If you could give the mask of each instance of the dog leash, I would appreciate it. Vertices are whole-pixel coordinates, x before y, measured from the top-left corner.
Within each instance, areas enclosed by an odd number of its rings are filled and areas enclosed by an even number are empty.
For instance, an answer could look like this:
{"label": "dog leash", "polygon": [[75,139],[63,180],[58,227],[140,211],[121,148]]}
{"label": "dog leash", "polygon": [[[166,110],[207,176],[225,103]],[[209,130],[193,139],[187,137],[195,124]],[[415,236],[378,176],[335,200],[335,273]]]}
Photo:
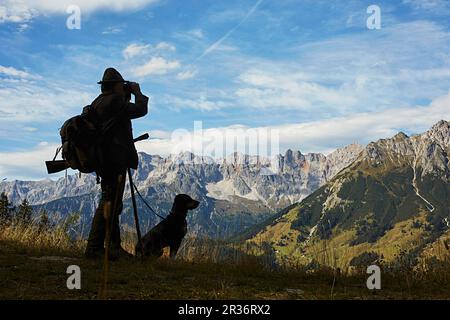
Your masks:
{"label": "dog leash", "polygon": [[164,220],[167,218],[163,217],[154,211],[151,207],[143,197],[138,190],[136,186],[133,181],[133,186],[136,192],[141,199],[144,203],[152,212],[154,214],[160,218],[160,219]]}

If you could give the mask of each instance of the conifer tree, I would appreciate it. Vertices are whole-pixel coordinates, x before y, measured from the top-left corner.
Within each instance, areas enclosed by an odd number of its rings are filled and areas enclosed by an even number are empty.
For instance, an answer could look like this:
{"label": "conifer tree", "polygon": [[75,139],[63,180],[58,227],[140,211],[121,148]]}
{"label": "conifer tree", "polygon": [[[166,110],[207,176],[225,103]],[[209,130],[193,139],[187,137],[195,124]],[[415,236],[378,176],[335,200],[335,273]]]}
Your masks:
{"label": "conifer tree", "polygon": [[28,200],[25,198],[19,206],[17,210],[16,218],[19,224],[28,225],[31,223],[32,214],[33,212],[32,208],[29,204]]}
{"label": "conifer tree", "polygon": [[11,223],[13,214],[14,208],[10,202],[5,192],[0,193],[0,227],[8,226]]}
{"label": "conifer tree", "polygon": [[42,232],[47,231],[50,227],[50,222],[48,214],[46,210],[44,208],[40,213],[40,215],[38,227],[39,231]]}

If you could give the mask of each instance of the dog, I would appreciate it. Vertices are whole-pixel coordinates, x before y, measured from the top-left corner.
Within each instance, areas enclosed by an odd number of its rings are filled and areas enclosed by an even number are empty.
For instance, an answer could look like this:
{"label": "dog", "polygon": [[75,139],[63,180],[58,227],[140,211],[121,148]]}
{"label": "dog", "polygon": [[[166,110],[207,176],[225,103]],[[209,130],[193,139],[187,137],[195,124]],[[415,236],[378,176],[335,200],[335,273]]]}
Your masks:
{"label": "dog", "polygon": [[[163,220],[142,237],[144,256],[157,258],[162,256],[164,247],[170,247],[170,257],[174,259],[183,239],[187,232],[187,223],[186,218],[188,210],[192,210],[198,207],[199,201],[194,200],[189,196],[185,194],[178,194],[175,198],[170,214]],[[140,242],[138,243],[135,248],[136,253],[140,252],[141,248]]]}

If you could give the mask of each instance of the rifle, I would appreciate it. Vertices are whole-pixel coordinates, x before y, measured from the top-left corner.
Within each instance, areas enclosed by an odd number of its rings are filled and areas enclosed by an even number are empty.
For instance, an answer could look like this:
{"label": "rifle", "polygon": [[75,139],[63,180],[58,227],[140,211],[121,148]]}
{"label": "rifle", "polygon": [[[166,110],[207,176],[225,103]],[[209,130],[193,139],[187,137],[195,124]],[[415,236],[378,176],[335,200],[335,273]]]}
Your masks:
{"label": "rifle", "polygon": [[55,160],[59,152],[61,151],[62,147],[63,146],[57,147],[55,155],[52,161],[45,161],[45,162],[47,169],[48,174],[56,173],[67,169],[68,167],[69,169],[69,164],[64,160]]}
{"label": "rifle", "polygon": [[[58,148],[56,153],[55,156],[52,161],[45,161],[46,166],[48,174],[51,174],[66,170],[68,167],[69,169],[69,164],[64,160],[55,160],[57,155],[59,152],[61,148]],[[147,139],[148,139],[150,134],[146,133],[142,135],[134,139],[133,138],[133,142],[136,142]]]}
{"label": "rifle", "polygon": [[143,135],[139,136],[138,137],[133,139],[133,142],[137,142],[143,140],[145,140],[149,138],[149,134],[148,133],[144,133],[146,134],[141,134]]}
{"label": "rifle", "polygon": [[70,168],[65,160],[54,160],[52,161],[45,161],[45,162],[47,169],[48,174],[56,173],[64,170],[68,168]]}

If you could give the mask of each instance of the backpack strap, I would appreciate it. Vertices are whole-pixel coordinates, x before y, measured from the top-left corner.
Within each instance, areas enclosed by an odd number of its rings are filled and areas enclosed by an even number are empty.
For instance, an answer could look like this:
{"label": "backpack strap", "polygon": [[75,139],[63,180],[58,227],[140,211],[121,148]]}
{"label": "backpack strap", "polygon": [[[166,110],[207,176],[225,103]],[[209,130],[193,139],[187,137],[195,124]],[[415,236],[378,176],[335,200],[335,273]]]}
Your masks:
{"label": "backpack strap", "polygon": [[55,155],[53,159],[54,162],[56,158],[60,151],[61,151],[62,147],[63,146],[61,146],[57,148],[56,151]]}

